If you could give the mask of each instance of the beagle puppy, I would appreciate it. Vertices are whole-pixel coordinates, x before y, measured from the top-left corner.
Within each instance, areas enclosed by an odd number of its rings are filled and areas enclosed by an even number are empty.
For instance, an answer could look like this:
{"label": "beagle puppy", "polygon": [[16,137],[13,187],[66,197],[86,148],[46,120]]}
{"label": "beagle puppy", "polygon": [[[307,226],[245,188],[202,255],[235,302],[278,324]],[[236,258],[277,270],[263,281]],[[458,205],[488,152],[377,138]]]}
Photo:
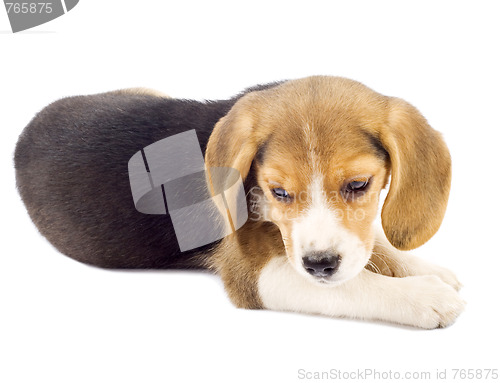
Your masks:
{"label": "beagle puppy", "polygon": [[[229,100],[203,102],[173,99],[154,91],[135,89],[62,99],[48,106],[33,119],[21,135],[15,151],[17,186],[31,218],[42,234],[61,252],[79,261],[105,268],[207,268],[218,273],[232,302],[239,308],[268,309],[385,321],[429,329],[450,325],[464,309],[464,303],[457,292],[461,285],[452,272],[419,259],[406,252],[423,244],[438,230],[445,212],[451,181],[451,162],[448,150],[440,134],[431,128],[417,109],[401,99],[384,96],[355,81],[337,77],[316,76],[254,87]],[[144,215],[135,210],[128,182],[127,164],[130,157],[143,147],[160,139],[192,129],[196,131],[207,167],[232,167],[240,172],[247,198],[249,220],[238,230],[218,242],[181,253],[175,239],[175,233],[168,215]],[[381,228],[374,224],[378,212],[380,192],[386,185],[390,187],[381,212]]]}

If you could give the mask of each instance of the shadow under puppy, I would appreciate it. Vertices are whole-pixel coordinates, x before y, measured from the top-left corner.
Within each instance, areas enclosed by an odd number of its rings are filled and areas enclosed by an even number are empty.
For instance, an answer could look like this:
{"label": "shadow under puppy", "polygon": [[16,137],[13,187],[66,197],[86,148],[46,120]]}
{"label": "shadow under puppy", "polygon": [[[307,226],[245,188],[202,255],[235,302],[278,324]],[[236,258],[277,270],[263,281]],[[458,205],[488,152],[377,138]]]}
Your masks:
{"label": "shadow under puppy", "polygon": [[[209,268],[221,275],[230,298],[237,307],[274,309],[346,317],[383,320],[426,328],[444,327],[452,323],[465,306],[457,291],[461,285],[452,272],[403,252],[421,246],[438,230],[445,212],[451,181],[451,159],[440,134],[432,129],[416,109],[401,99],[383,96],[355,81],[337,77],[315,76],[251,88],[230,100],[207,102],[172,99],[152,91],[132,89],[95,95],[66,98],[49,105],[32,120],[20,137],[15,154],[17,187],[32,219],[42,234],[61,252],[79,261],[106,268]],[[230,167],[238,170],[245,183],[250,218],[242,228],[218,242],[187,252],[180,252],[169,215],[145,215],[136,211],[130,191],[127,166],[129,158],[142,148],[166,137],[195,128],[208,167]],[[375,226],[380,192],[390,177],[390,188],[382,210],[382,229]]]}

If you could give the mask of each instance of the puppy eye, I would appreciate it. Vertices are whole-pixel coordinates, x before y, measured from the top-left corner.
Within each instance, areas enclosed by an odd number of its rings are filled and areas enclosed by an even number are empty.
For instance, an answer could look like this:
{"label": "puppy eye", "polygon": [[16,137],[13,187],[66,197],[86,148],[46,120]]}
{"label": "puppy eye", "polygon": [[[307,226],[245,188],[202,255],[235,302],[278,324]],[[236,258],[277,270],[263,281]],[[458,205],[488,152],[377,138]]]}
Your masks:
{"label": "puppy eye", "polygon": [[371,178],[367,178],[369,179],[355,180],[351,181],[346,184],[345,185],[342,190],[343,197],[347,200],[352,200],[363,195],[368,188],[369,187]]}
{"label": "puppy eye", "polygon": [[347,190],[353,192],[365,190],[368,185],[368,180],[364,181],[353,181],[347,184]]}
{"label": "puppy eye", "polygon": [[281,202],[291,202],[292,198],[286,190],[282,188],[274,188],[270,190],[272,191],[271,192],[276,199]]}

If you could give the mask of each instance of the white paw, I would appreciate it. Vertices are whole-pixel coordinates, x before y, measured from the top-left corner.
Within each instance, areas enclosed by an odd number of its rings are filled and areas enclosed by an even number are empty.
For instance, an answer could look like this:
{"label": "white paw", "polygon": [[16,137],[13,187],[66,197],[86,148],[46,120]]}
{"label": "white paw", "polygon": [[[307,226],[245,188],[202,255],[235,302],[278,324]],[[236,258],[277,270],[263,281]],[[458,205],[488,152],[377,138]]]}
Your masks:
{"label": "white paw", "polygon": [[457,291],[459,291],[463,285],[461,284],[455,274],[450,270],[440,266],[432,265],[433,266],[430,271],[429,275],[435,275],[441,279],[444,282],[452,287]]}
{"label": "white paw", "polygon": [[435,265],[434,264],[421,261],[418,265],[412,265],[411,270],[411,275],[434,275],[438,277],[445,283],[449,285],[458,291],[462,286],[457,277],[453,272],[443,267]]}
{"label": "white paw", "polygon": [[400,273],[403,274],[407,274],[404,276],[417,276],[434,275],[440,278],[444,282],[452,287],[458,291],[462,286],[454,273],[448,269],[425,261],[415,257],[411,257],[413,258],[408,258],[405,269],[406,273]]}
{"label": "white paw", "polygon": [[406,286],[406,298],[410,301],[404,303],[404,306],[409,305],[409,309],[402,308],[403,312],[403,323],[408,324],[427,329],[450,326],[463,311],[465,307],[465,303],[454,288],[450,284],[446,283],[439,277],[434,275],[428,276],[419,276],[403,278],[402,280]]}

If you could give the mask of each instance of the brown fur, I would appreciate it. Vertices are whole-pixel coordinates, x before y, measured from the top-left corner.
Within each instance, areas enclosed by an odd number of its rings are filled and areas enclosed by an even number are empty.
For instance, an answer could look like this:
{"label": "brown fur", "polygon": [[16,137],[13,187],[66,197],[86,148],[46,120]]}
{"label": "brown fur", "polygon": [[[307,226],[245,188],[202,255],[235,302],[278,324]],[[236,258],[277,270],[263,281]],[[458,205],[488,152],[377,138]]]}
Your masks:
{"label": "brown fur", "polygon": [[154,89],[146,88],[142,87],[138,87],[136,88],[127,88],[109,92],[106,93],[111,94],[122,94],[127,95],[125,94],[136,95],[145,95],[162,98],[171,98],[170,96],[164,93]]}

